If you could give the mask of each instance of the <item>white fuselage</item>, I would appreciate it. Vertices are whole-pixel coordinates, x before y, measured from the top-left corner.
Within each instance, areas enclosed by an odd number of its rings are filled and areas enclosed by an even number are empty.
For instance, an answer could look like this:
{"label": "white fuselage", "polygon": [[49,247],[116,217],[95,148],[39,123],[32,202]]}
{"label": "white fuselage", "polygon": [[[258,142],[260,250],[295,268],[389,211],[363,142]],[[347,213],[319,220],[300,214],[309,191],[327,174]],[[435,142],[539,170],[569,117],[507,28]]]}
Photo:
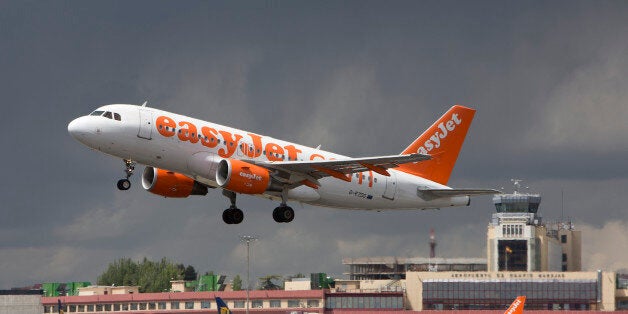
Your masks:
{"label": "white fuselage", "polygon": [[[342,160],[348,157],[213,123],[153,108],[130,105],[108,105],[99,108],[98,111],[108,111],[119,115],[120,119],[89,115],[77,118],[69,124],[68,131],[79,141],[89,147],[120,158],[133,160],[143,164],[183,174],[211,187],[218,187],[215,175],[216,169],[199,169],[198,160],[212,159],[216,161],[229,158],[236,159],[273,161]],[[370,171],[351,175],[350,182],[331,177],[322,178],[317,189],[304,185],[288,190],[287,199],[315,205],[354,209],[420,209],[467,205],[469,201],[469,196],[457,196],[425,200],[420,197],[416,189],[448,189],[447,186],[413,175],[400,171],[389,169],[390,177]],[[164,121],[176,124],[175,128],[164,127]],[[278,194],[268,193],[261,196],[276,198]]]}

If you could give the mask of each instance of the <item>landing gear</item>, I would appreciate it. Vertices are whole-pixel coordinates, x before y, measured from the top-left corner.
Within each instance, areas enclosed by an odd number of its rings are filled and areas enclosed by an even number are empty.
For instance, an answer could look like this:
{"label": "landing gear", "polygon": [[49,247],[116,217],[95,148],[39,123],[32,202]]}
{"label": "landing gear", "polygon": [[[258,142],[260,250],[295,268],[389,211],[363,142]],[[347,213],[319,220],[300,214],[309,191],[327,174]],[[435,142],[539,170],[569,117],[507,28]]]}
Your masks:
{"label": "landing gear", "polygon": [[223,221],[227,224],[239,224],[243,221],[244,217],[243,211],[241,210],[236,207],[231,207],[223,211],[223,216],[222,214]]}
{"label": "landing gear", "polygon": [[130,180],[126,179],[121,179],[117,182],[117,186],[119,190],[127,190],[130,188],[131,184]]}
{"label": "landing gear", "polygon": [[[223,221],[227,224],[239,224],[244,220],[244,215],[242,211],[236,205],[236,193],[234,192],[223,189],[222,194],[227,197],[228,197],[231,203],[231,206],[223,211],[222,217]],[[279,207],[274,209],[273,214],[273,218],[276,222],[281,223],[287,223],[291,222],[294,218],[295,214],[293,209],[286,205],[285,198],[286,200],[285,193],[282,193],[282,201]]]}
{"label": "landing gear", "polygon": [[126,179],[122,179],[117,182],[117,186],[119,190],[127,190],[131,187],[131,183],[129,179],[132,174],[133,174],[135,167],[136,163],[129,159],[123,159],[123,160],[125,164],[125,169],[124,171],[126,175]]}
{"label": "landing gear", "polygon": [[279,207],[275,208],[273,212],[273,218],[276,222],[281,223],[287,223],[291,222],[294,218],[294,211],[291,207],[287,206],[284,202]]}
{"label": "landing gear", "polygon": [[223,216],[222,214],[223,221],[227,224],[239,224],[243,221],[244,217],[243,211],[236,207],[236,196],[235,192],[229,191],[223,189],[223,194],[230,199],[231,205],[230,207],[223,211]]}

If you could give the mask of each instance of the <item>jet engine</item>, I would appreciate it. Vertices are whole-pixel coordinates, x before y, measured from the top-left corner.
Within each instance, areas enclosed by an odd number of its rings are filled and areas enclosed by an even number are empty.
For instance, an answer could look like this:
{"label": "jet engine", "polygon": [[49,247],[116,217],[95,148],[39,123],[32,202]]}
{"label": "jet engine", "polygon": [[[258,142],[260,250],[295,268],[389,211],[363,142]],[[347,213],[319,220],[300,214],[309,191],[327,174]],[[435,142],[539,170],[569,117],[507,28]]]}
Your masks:
{"label": "jet engine", "polygon": [[204,185],[184,175],[167,170],[151,167],[146,167],[142,175],[142,185],[144,189],[154,194],[174,198],[184,198],[193,195],[206,195],[208,191],[207,186]]}
{"label": "jet engine", "polygon": [[275,185],[268,169],[239,160],[233,159],[224,159],[219,162],[216,174],[216,182],[223,188],[234,192],[246,194],[260,194],[270,190],[277,191],[281,189],[275,187]]}

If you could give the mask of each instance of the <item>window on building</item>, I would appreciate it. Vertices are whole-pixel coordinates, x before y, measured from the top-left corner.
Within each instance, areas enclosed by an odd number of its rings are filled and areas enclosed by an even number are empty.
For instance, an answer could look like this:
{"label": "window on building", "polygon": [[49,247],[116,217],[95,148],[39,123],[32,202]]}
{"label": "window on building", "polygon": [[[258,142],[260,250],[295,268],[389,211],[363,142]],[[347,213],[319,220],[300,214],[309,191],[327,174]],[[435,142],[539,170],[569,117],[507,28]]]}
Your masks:
{"label": "window on building", "polygon": [[210,307],[210,303],[211,305],[210,301],[201,301],[201,309],[209,309]]}
{"label": "window on building", "polygon": [[563,253],[562,256],[562,262],[567,262],[567,254]]}
{"label": "window on building", "polygon": [[111,311],[112,307],[112,305],[110,304],[105,304],[104,307],[104,311]]}
{"label": "window on building", "polygon": [[240,300],[236,300],[235,302],[234,300],[234,308],[244,308],[245,306],[245,301]]}
{"label": "window on building", "polygon": [[138,303],[131,303],[130,306],[130,310],[138,310]]}
{"label": "window on building", "polygon": [[165,310],[166,308],[166,302],[159,302],[158,305],[158,309],[161,310]]}
{"label": "window on building", "polygon": [[263,301],[261,300],[253,300],[251,304],[251,307],[254,308],[262,308],[263,306]]}
{"label": "window on building", "polygon": [[315,308],[319,307],[319,300],[307,300],[307,307],[311,308]]}
{"label": "window on building", "polygon": [[281,307],[281,301],[279,300],[270,300],[269,302],[269,306],[272,308],[277,308]]}
{"label": "window on building", "polygon": [[179,302],[171,302],[170,308],[173,309],[179,309]]}
{"label": "window on building", "polygon": [[127,303],[121,305],[122,311],[128,311],[129,309],[129,304],[125,304]]}
{"label": "window on building", "polygon": [[300,307],[300,300],[298,300],[290,299],[292,300],[288,300],[288,304],[287,304],[289,308],[290,308]]}
{"label": "window on building", "polygon": [[94,305],[87,305],[87,312],[93,312],[94,310]]}
{"label": "window on building", "polygon": [[185,309],[194,309],[194,302],[192,301],[189,301],[185,302]]}
{"label": "window on building", "polygon": [[561,235],[561,243],[567,243],[567,235]]}
{"label": "window on building", "polygon": [[113,305],[113,310],[116,311],[120,311],[121,309],[121,304],[117,303]]}
{"label": "window on building", "polygon": [[147,303],[139,303],[139,310],[146,310],[147,308]]}
{"label": "window on building", "polygon": [[101,304],[96,304],[96,311],[99,312],[103,310],[103,305]]}
{"label": "window on building", "polygon": [[152,302],[148,303],[148,309],[151,310],[155,310],[156,308],[156,303]]}
{"label": "window on building", "polygon": [[78,305],[77,310],[77,312],[85,312],[85,305]]}

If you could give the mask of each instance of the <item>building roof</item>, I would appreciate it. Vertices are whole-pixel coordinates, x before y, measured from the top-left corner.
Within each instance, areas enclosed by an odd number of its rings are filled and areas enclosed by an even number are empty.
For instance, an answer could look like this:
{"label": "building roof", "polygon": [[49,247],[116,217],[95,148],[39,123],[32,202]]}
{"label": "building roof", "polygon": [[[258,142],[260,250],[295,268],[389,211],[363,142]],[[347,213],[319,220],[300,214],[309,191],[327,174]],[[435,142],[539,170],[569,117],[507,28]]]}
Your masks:
{"label": "building roof", "polygon": [[343,258],[343,265],[368,264],[441,264],[439,265],[448,264],[487,264],[487,258],[441,258],[409,257],[382,256],[380,257],[372,257],[350,258]]}
{"label": "building roof", "polygon": [[[177,292],[155,293],[119,294],[84,296],[73,296],[43,297],[41,302],[45,305],[51,305],[56,304],[59,299],[64,303],[80,304],[85,303],[133,302],[155,302],[207,300],[212,300],[217,296],[225,300],[242,300],[246,299],[246,291],[228,291],[224,292]],[[304,298],[319,299],[323,299],[324,295],[324,290],[298,290],[294,291],[274,290],[253,290],[249,292],[249,299],[253,300],[258,299],[270,299],[274,298],[281,299],[299,299]]]}

